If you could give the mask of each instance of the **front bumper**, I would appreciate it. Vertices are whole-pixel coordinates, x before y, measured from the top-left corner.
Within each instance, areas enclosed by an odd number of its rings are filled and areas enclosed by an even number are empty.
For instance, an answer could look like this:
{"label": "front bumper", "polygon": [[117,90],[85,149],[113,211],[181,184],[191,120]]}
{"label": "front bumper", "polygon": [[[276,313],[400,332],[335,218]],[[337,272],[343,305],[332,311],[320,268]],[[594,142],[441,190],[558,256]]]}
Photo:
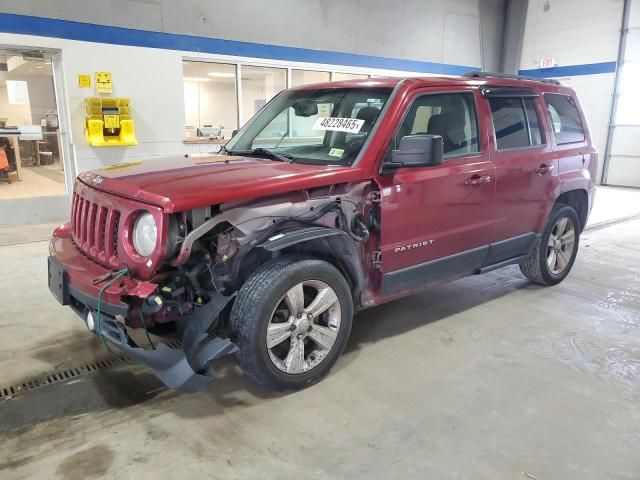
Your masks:
{"label": "front bumper", "polygon": [[104,339],[125,353],[136,362],[143,364],[152,369],[155,375],[168,387],[184,392],[195,392],[205,387],[213,380],[214,372],[209,362],[222,356],[235,352],[237,348],[230,340],[212,336],[207,333],[213,322],[231,298],[218,295],[188,318],[182,342],[182,349],[175,349],[159,342],[153,350],[146,350],[138,346],[128,335],[125,326],[114,318],[104,315],[96,325],[100,328]]}
{"label": "front bumper", "polygon": [[[198,391],[211,382],[214,374],[209,361],[236,351],[237,347],[229,340],[213,336],[209,333],[217,323],[220,313],[233,297],[217,295],[206,304],[196,309],[192,315],[182,317],[176,321],[182,324],[178,331],[183,331],[182,349],[175,349],[161,343],[152,350],[146,350],[137,345],[128,334],[125,323],[131,316],[133,307],[122,299],[126,297],[144,299],[156,291],[157,285],[150,282],[142,282],[124,277],[103,290],[100,305],[100,318],[95,325],[103,339],[136,361],[149,367],[162,382],[171,388],[186,392]],[[63,305],[69,305],[85,320],[89,311],[96,319],[100,292],[108,280],[109,270],[93,262],[78,251],[70,238],[55,235],[50,244],[50,256],[48,260],[49,288],[54,297]]]}

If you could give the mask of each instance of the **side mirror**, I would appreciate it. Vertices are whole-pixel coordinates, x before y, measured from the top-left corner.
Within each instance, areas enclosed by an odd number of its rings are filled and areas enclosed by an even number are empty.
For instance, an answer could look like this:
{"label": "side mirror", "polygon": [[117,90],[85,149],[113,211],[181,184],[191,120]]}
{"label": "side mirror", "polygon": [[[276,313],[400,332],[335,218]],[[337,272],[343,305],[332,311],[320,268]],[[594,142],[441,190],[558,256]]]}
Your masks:
{"label": "side mirror", "polygon": [[405,136],[401,138],[399,148],[392,151],[390,161],[386,161],[383,165],[383,173],[389,173],[400,168],[409,167],[427,167],[441,165],[443,156],[443,140],[441,136],[429,134],[417,134]]}
{"label": "side mirror", "polygon": [[238,131],[239,130],[235,129],[232,131],[231,138],[235,137],[238,132]]}

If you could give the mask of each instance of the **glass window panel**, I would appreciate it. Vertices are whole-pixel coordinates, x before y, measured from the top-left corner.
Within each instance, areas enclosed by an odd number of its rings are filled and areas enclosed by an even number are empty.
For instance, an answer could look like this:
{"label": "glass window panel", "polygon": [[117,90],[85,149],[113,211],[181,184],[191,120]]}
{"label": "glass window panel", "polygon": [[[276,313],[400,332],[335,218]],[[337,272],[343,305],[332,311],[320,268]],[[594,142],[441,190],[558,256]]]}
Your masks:
{"label": "glass window panel", "polygon": [[215,137],[227,139],[231,138],[232,131],[238,129],[238,121],[236,83],[236,65],[203,62],[183,61],[183,74],[185,109],[185,124],[188,137]]}
{"label": "glass window panel", "polygon": [[569,96],[558,94],[545,94],[544,96],[552,121],[555,139],[557,144],[563,144],[583,141],[585,137],[579,113],[573,99]]}
{"label": "glass window panel", "polygon": [[357,79],[368,79],[368,75],[364,74],[360,74],[342,73],[336,72],[334,75],[334,81],[352,80]]}
{"label": "glass window panel", "polygon": [[477,125],[473,94],[444,94],[424,95],[417,98],[409,109],[394,139],[394,148],[397,148],[402,137],[414,134],[431,134],[443,136],[443,150],[445,157],[466,154],[473,154],[479,152]]}
{"label": "glass window panel", "polygon": [[12,63],[14,58],[18,65],[12,69],[0,73],[0,126],[29,126],[35,132],[31,139],[13,137],[0,137],[0,178],[9,175],[20,180],[12,183],[11,188],[3,188],[0,183],[0,198],[21,198],[51,196],[60,196],[66,194],[65,183],[68,179],[65,175],[60,140],[56,98],[54,86],[53,69],[50,58],[46,58],[39,62],[22,62],[22,57],[12,57],[12,52],[0,51],[6,62]]}
{"label": "glass window panel", "polygon": [[[281,91],[286,89],[286,69],[264,67],[248,66],[242,65],[242,108],[244,123],[248,122],[265,104]],[[280,131],[286,131],[287,127],[287,121],[284,115],[271,127]]]}
{"label": "glass window panel", "polygon": [[529,135],[527,129],[527,123],[521,98],[490,98],[489,101],[491,109],[497,147],[500,150],[515,148],[525,147],[529,146]]}
{"label": "glass window panel", "polygon": [[523,100],[525,106],[531,139],[531,145],[541,145],[544,143],[542,137],[538,114],[534,98],[524,98]]}
{"label": "glass window panel", "polygon": [[354,162],[364,145],[391,93],[390,88],[378,88],[312,89],[292,90],[279,96],[257,115],[255,119],[241,130],[227,146],[228,150],[232,152],[265,156],[265,152],[252,152],[258,148],[268,149],[275,154],[282,155],[294,162],[299,163],[342,165],[349,165]]}
{"label": "glass window panel", "polygon": [[292,87],[300,86],[317,83],[328,82],[330,81],[330,72],[318,71],[296,70],[295,69],[291,71],[291,77]]}

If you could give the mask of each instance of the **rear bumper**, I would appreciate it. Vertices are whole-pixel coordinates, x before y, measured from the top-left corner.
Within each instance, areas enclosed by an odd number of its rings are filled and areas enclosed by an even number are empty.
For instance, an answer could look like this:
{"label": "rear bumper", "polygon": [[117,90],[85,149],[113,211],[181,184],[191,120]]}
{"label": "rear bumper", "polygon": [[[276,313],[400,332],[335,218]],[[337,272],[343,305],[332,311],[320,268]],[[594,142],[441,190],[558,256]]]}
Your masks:
{"label": "rear bumper", "polygon": [[124,299],[144,299],[157,290],[156,284],[123,277],[104,289],[100,303],[100,316],[97,315],[98,299],[101,290],[108,282],[111,271],[93,262],[78,251],[70,238],[58,234],[50,241],[50,256],[48,260],[49,288],[54,297],[62,304],[70,306],[85,320],[89,311],[96,318],[95,325],[102,338],[134,360],[149,367],[160,380],[171,388],[187,392],[199,390],[212,381],[214,372],[209,363],[213,359],[236,351],[237,347],[229,340],[216,337],[210,334],[218,319],[220,313],[232,298],[218,295],[206,304],[196,309],[192,315],[180,318],[177,322],[184,323],[179,331],[184,331],[181,349],[174,349],[164,344],[158,344],[154,350],[146,350],[138,346],[128,334],[125,322],[131,324],[131,315],[137,308],[133,302],[126,303]]}

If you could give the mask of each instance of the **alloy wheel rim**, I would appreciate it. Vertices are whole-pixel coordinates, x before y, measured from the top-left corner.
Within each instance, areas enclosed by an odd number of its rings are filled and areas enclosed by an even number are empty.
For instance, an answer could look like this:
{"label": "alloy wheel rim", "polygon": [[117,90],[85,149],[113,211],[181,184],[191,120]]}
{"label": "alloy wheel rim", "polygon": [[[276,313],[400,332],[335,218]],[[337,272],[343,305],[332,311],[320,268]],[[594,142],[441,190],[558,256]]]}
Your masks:
{"label": "alloy wheel rim", "polygon": [[272,363],[282,372],[293,375],[305,373],[316,367],[325,359],[336,343],[341,324],[341,306],[335,291],[327,283],[317,280],[306,280],[293,286],[282,296],[270,318],[266,334],[266,346]]}
{"label": "alloy wheel rim", "polygon": [[575,241],[576,235],[575,226],[572,220],[567,217],[562,217],[556,221],[550,233],[547,245],[547,265],[552,274],[558,275],[562,273],[567,267],[573,254],[575,246]]}

